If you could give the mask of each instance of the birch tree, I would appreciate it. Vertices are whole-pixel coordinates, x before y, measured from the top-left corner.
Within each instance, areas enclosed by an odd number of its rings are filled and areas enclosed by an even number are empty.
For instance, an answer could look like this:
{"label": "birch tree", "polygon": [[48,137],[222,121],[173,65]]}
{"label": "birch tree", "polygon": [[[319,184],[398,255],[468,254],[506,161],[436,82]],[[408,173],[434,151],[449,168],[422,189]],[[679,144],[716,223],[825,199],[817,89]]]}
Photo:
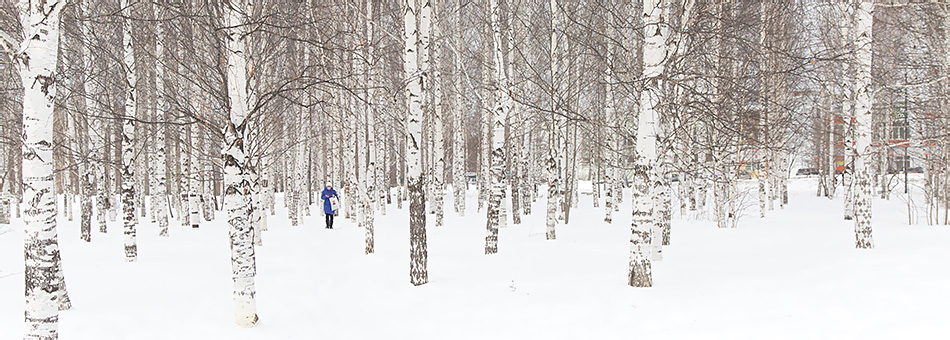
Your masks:
{"label": "birch tree", "polygon": [[462,52],[464,47],[463,40],[462,11],[463,11],[462,0],[456,0],[456,30],[454,38],[455,54],[454,56],[455,66],[453,77],[455,92],[454,104],[453,143],[453,177],[454,205],[456,213],[460,216],[464,216],[465,208],[465,195],[467,187],[465,172],[465,157],[466,151],[464,136],[464,106],[463,85],[462,81],[464,64]]}
{"label": "birch tree", "polygon": [[[435,213],[435,226],[443,226],[444,212],[445,158],[444,118],[443,109],[441,101],[443,93],[444,86],[441,70],[440,55],[434,52],[439,50],[437,44],[435,48],[429,47],[433,50],[432,57],[435,67],[430,69],[430,76],[439,82],[431,81],[430,86],[433,90],[432,115],[433,131],[433,162],[430,166],[434,167],[432,180],[433,186],[433,202]],[[431,25],[431,33],[432,39],[442,39],[440,31],[443,21],[433,17],[434,24]],[[430,7],[437,6],[437,0],[430,0]]]}
{"label": "birch tree", "polygon": [[549,133],[549,143],[548,156],[545,163],[548,183],[546,218],[546,240],[552,240],[556,239],[557,209],[560,204],[561,190],[560,163],[559,137],[560,121],[557,111],[558,99],[560,91],[558,84],[562,76],[560,60],[563,59],[562,48],[559,43],[558,29],[560,28],[557,0],[550,0],[550,7],[551,28],[549,49],[550,57],[550,78],[551,94],[550,99],[551,121]]}
{"label": "birch tree", "polygon": [[423,109],[422,104],[425,89],[418,65],[418,36],[419,28],[416,23],[416,10],[414,0],[404,0],[404,39],[405,47],[403,59],[406,76],[409,82],[405,89],[408,109],[406,121],[407,132],[407,152],[406,156],[407,170],[407,183],[410,199],[409,207],[410,249],[410,282],[417,286],[428,283],[427,264],[427,248],[425,218],[425,198],[423,194],[423,185],[421,155]]}
{"label": "birch tree", "polygon": [[[365,107],[366,139],[366,146],[362,149],[368,152],[367,165],[361,168],[365,170],[363,178],[363,207],[365,235],[365,254],[370,254],[375,252],[374,227],[374,214],[377,196],[377,158],[375,124],[376,120],[373,96],[375,91],[371,89],[375,82],[372,62],[375,58],[373,48],[374,41],[375,19],[373,1],[366,0],[365,5],[366,24],[364,28],[364,57],[366,62],[365,85],[367,89],[365,95],[367,102]],[[361,157],[360,162],[365,159]]]}
{"label": "birch tree", "polygon": [[871,182],[872,170],[871,166],[873,152],[871,140],[871,130],[872,116],[871,107],[873,98],[871,78],[872,52],[872,32],[874,5],[873,0],[858,0],[856,5],[854,18],[855,54],[856,71],[854,88],[855,98],[855,149],[856,153],[854,166],[856,191],[855,200],[855,222],[856,248],[863,249],[873,248],[871,222],[871,200],[873,193],[873,188]]}
{"label": "birch tree", "polygon": [[[56,65],[59,54],[60,20],[66,1],[20,0],[19,9],[24,41],[14,55],[24,90],[23,99],[22,164],[24,201],[27,205],[24,212],[25,232],[24,242],[25,278],[25,339],[58,339],[59,310],[69,309],[70,305],[65,286],[58,242],[53,167],[53,131],[52,116],[57,87]],[[11,51],[14,44],[10,38],[3,36],[6,45]]]}
{"label": "birch tree", "polygon": [[255,325],[259,319],[256,313],[255,286],[256,267],[253,231],[250,224],[251,210],[251,184],[249,180],[249,158],[245,150],[245,137],[248,126],[247,103],[247,74],[245,16],[242,12],[248,8],[244,0],[230,0],[224,3],[225,28],[227,49],[227,90],[229,106],[229,113],[225,133],[225,147],[223,151],[225,162],[225,208],[228,218],[231,249],[232,276],[234,288],[235,320],[238,325],[246,327]]}
{"label": "birch tree", "polygon": [[[92,223],[92,198],[96,193],[96,174],[101,171],[99,162],[91,162],[93,150],[99,151],[95,143],[91,143],[90,139],[98,139],[95,132],[89,131],[90,127],[89,121],[96,119],[96,104],[93,98],[91,79],[93,65],[90,47],[93,43],[91,21],[87,19],[81,23],[81,34],[80,59],[83,66],[79,76],[82,82],[83,106],[86,114],[84,128],[86,137],[82,145],[85,149],[81,151],[83,158],[87,159],[83,167],[82,182],[81,214],[80,221],[81,239],[91,243]],[[82,0],[79,7],[82,12],[82,17],[91,17],[92,9],[89,5],[91,0]]]}
{"label": "birch tree", "polygon": [[[155,159],[155,170],[154,175],[156,180],[153,189],[153,215],[158,224],[160,236],[168,236],[167,192],[166,157],[166,125],[157,125]],[[155,54],[156,58],[155,73],[156,117],[158,121],[163,123],[167,121],[167,113],[165,93],[165,62],[164,37],[166,24],[163,20],[164,9],[159,6],[157,11],[156,30],[157,37]]]}
{"label": "birch tree", "polygon": [[490,255],[498,252],[498,230],[501,206],[505,188],[505,152],[504,147],[505,125],[511,105],[510,88],[504,68],[504,58],[502,52],[501,41],[500,10],[496,0],[490,0],[490,5],[492,36],[492,52],[494,79],[492,98],[492,120],[491,125],[493,130],[490,176],[491,192],[487,212],[487,231],[485,253]]}
{"label": "birch tree", "polygon": [[135,145],[135,115],[137,104],[137,95],[136,88],[137,84],[134,50],[132,36],[133,30],[131,18],[132,10],[128,0],[122,0],[119,4],[125,18],[122,29],[123,33],[123,63],[125,74],[126,87],[125,98],[125,116],[122,121],[122,196],[123,228],[125,256],[127,262],[133,262],[137,260],[136,227],[137,219],[135,215],[135,189],[134,172],[136,152]]}
{"label": "birch tree", "polygon": [[614,192],[619,191],[620,188],[616,181],[616,172],[618,160],[614,138],[615,132],[613,127],[616,121],[617,110],[616,109],[615,92],[613,74],[614,55],[613,51],[612,40],[616,39],[615,26],[611,21],[607,26],[606,54],[604,80],[606,88],[605,93],[604,111],[605,116],[604,123],[607,127],[604,132],[604,143],[607,154],[605,160],[607,168],[605,172],[604,183],[606,187],[605,194],[605,222],[611,224],[613,220],[614,205],[618,203],[615,198]]}
{"label": "birch tree", "polygon": [[644,38],[643,59],[645,83],[640,94],[640,107],[636,143],[637,154],[634,172],[635,200],[633,214],[629,276],[628,284],[635,287],[652,287],[652,273],[650,255],[655,260],[659,256],[660,226],[657,222],[656,192],[653,190],[661,184],[655,167],[658,162],[656,125],[662,98],[661,81],[667,55],[667,40],[669,31],[664,20],[668,14],[668,0],[645,0],[642,7],[644,22],[643,30]]}

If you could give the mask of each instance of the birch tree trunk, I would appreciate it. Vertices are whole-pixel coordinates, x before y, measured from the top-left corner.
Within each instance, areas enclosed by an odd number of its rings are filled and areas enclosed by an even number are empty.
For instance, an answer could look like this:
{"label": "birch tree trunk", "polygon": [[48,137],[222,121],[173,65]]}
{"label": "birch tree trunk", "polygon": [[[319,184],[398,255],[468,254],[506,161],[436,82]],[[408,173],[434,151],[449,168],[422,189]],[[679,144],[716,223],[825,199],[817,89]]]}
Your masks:
{"label": "birch tree trunk", "polygon": [[[103,132],[106,136],[106,153],[105,164],[111,165],[117,163],[121,165],[117,166],[109,166],[105,167],[104,174],[106,180],[105,197],[105,204],[108,211],[108,218],[109,222],[116,222],[119,204],[116,194],[121,194],[121,178],[122,150],[121,146],[122,134],[122,124],[121,119],[108,119],[105,123]],[[115,107],[110,105],[109,110],[115,113]],[[111,100],[110,96],[106,95],[106,99]]]}
{"label": "birch tree trunk", "polygon": [[[154,187],[153,199],[155,208],[153,214],[159,226],[159,236],[168,236],[167,191],[166,156],[166,129],[165,124],[157,125],[155,159],[155,170],[156,183]],[[164,47],[165,23],[162,21],[164,10],[160,8],[156,28],[156,66],[155,81],[157,121],[164,123],[168,120],[165,94],[165,61]]]}
{"label": "birch tree trunk", "polygon": [[[479,152],[480,156],[478,169],[478,200],[477,211],[481,212],[486,202],[489,198],[490,186],[490,175],[489,171],[490,165],[490,158],[491,118],[490,100],[484,92],[485,86],[478,90],[481,94],[479,96],[479,102],[478,115],[481,119],[482,124],[480,125],[482,130],[479,139]],[[478,67],[482,82],[486,82],[489,76],[485,74],[485,63],[481,63]]]}
{"label": "birch tree trunk", "polygon": [[[273,180],[271,168],[274,166],[270,158],[268,160],[264,165],[263,174],[264,181],[263,188],[265,200],[264,207],[269,211],[269,215],[274,216],[275,214],[275,192],[274,185],[275,181]],[[266,215],[262,214],[262,229],[266,231],[267,225],[267,219]]]}
{"label": "birch tree trunk", "polygon": [[[356,141],[358,125],[356,119],[347,119],[344,124],[345,132],[343,136],[345,149],[343,154],[344,180],[344,193],[343,197],[346,202],[343,207],[344,211],[344,217],[356,223],[356,210],[357,206],[356,201],[356,187],[358,179],[356,170],[357,148]],[[350,105],[351,113],[355,115],[357,111],[354,109],[356,105],[354,100],[350,98]],[[300,173],[299,169],[296,173]],[[302,181],[302,178],[297,179]],[[303,165],[298,163],[301,167]]]}
{"label": "birch tree trunk", "polygon": [[[189,213],[190,201],[189,197],[190,189],[190,155],[191,151],[189,141],[191,137],[192,126],[183,126],[179,132],[178,151],[180,157],[179,160],[178,178],[179,188],[178,205],[179,217],[182,227],[191,227],[190,212]],[[188,94],[186,90],[186,98],[191,98]],[[192,100],[186,99],[190,104]]]}
{"label": "birch tree trunk", "polygon": [[419,29],[416,24],[416,12],[414,0],[404,0],[404,37],[405,43],[404,64],[406,75],[409,81],[406,91],[408,106],[408,111],[406,124],[407,128],[407,177],[408,187],[410,194],[409,212],[410,242],[410,282],[414,285],[419,286],[428,282],[427,267],[427,248],[425,218],[425,198],[423,194],[423,185],[421,159],[422,127],[423,112],[422,99],[424,95],[423,80],[419,73],[417,49],[417,42]]}
{"label": "birch tree trunk", "polygon": [[769,145],[768,140],[768,132],[769,126],[768,119],[770,94],[770,85],[768,73],[773,72],[768,62],[770,61],[768,44],[769,40],[768,15],[771,13],[768,1],[762,1],[759,7],[759,48],[761,51],[760,73],[767,74],[761,76],[759,93],[760,91],[759,99],[762,112],[760,116],[759,128],[762,136],[758,142],[759,146],[758,155],[760,167],[757,174],[758,193],[760,218],[764,218],[766,209],[766,201],[769,200],[767,196],[768,186],[768,174],[767,170],[769,158],[765,155],[769,155],[768,149]]}
{"label": "birch tree trunk", "polygon": [[[443,226],[444,211],[445,165],[444,115],[441,100],[443,92],[443,84],[429,83],[434,86],[433,105],[433,141],[434,145],[433,150],[433,178],[432,180],[433,202],[435,213],[435,227]],[[432,75],[434,79],[442,79],[437,66]],[[438,29],[433,29],[434,32],[438,32]],[[439,25],[433,25],[435,28]]]}
{"label": "birch tree trunk", "polygon": [[[311,123],[309,122],[312,108],[312,94],[305,92],[307,107],[299,110],[296,119],[299,127],[306,127],[296,132],[297,140],[297,146],[294,160],[296,169],[295,174],[297,187],[294,202],[297,207],[297,219],[301,219],[301,214],[304,216],[310,216],[311,192],[311,183],[309,179],[310,167],[310,143],[305,143],[310,140],[309,134]],[[311,59],[312,51],[311,46],[304,46],[301,51],[303,55],[303,66],[309,65]],[[356,210],[356,200],[348,197],[348,201],[351,205],[346,209],[351,210]],[[348,139],[356,139],[355,134],[350,134]],[[357,126],[357,120],[352,119],[352,125]],[[355,212],[352,212],[352,217],[355,222]],[[355,157],[355,149],[352,155]],[[355,186],[356,182],[350,182]]]}
{"label": "birch tree trunk", "polygon": [[[82,182],[81,217],[80,222],[81,238],[87,242],[91,242],[91,228],[93,210],[91,198],[96,195],[96,173],[98,173],[99,162],[92,161],[92,150],[100,150],[91,139],[98,139],[97,134],[89,130],[91,126],[90,121],[98,120],[95,103],[93,96],[90,78],[92,74],[92,58],[90,48],[92,44],[92,35],[91,20],[83,20],[80,28],[82,36],[82,45],[80,49],[80,58],[83,65],[83,72],[80,74],[84,101],[85,117],[83,126],[84,130],[82,133],[85,137],[82,143],[82,154],[87,160],[83,167]],[[90,0],[82,0],[80,7],[82,17],[87,18],[91,16]]]}
{"label": "birch tree trunk", "polygon": [[[728,149],[733,139],[720,128],[711,139],[715,143],[721,143],[714,152],[714,167],[717,177],[713,179],[713,186],[714,208],[718,228],[727,228],[733,225],[733,216],[729,202],[731,182],[736,181],[732,178],[735,172],[729,162]],[[718,78],[728,77],[729,61],[726,56],[730,53],[722,38],[714,37],[711,42],[711,50],[721,55],[717,61],[717,73],[710,90],[712,98],[716,101],[718,110],[722,115],[726,110],[723,95],[722,86],[723,82]],[[714,15],[721,15],[728,20],[731,20],[732,4],[728,3],[713,6]],[[701,206],[705,205],[706,191],[705,185],[701,190]],[[716,29],[724,35],[727,31],[724,23],[720,23]]]}
{"label": "birch tree trunk", "polygon": [[614,128],[616,113],[614,84],[613,75],[613,66],[614,58],[613,49],[610,41],[615,38],[614,24],[608,24],[608,36],[606,50],[605,85],[605,96],[604,123],[606,127],[604,131],[605,160],[606,166],[604,182],[605,186],[605,216],[604,221],[610,225],[612,222],[612,216],[616,202],[614,195],[615,190],[619,189],[615,184],[615,170],[617,165],[617,161],[614,138]]}
{"label": "birch tree trunk", "polygon": [[872,132],[871,128],[872,118],[871,106],[873,99],[871,76],[872,55],[872,33],[874,4],[872,0],[859,0],[855,12],[855,48],[856,74],[854,91],[856,100],[855,113],[855,136],[856,140],[855,175],[856,194],[855,201],[855,222],[856,248],[863,249],[873,249],[871,221],[871,202],[873,190],[871,183],[872,169],[871,165],[873,152],[872,145]]}
{"label": "birch tree trunk", "polygon": [[[525,119],[522,115],[522,111],[513,99],[517,90],[515,83],[516,74],[514,59],[515,51],[514,42],[515,36],[514,19],[518,11],[513,2],[508,2],[505,19],[507,25],[506,46],[508,53],[503,56],[506,73],[506,86],[508,94],[507,104],[508,110],[505,116],[508,135],[505,140],[506,150],[508,154],[504,160],[511,178],[507,184],[511,189],[510,207],[513,224],[521,224],[521,201],[523,197],[521,186],[523,171],[520,159],[523,155],[520,151],[521,147],[518,142],[522,134],[527,133],[524,123]],[[501,220],[503,226],[506,226],[507,218],[503,216]],[[508,200],[503,199],[503,208],[507,205]],[[510,118],[518,121],[513,123],[509,122]]]}
{"label": "birch tree trunk", "polygon": [[[657,174],[657,179],[658,187],[656,188],[657,206],[654,207],[654,222],[658,227],[659,246],[654,245],[653,261],[657,261],[662,259],[660,250],[661,246],[669,245],[671,237],[672,197],[670,165],[672,161],[672,142],[668,126],[663,128],[662,153],[659,158],[659,164]],[[663,125],[668,125],[672,123],[665,121]]]}
{"label": "birch tree trunk", "polygon": [[[202,126],[195,124],[190,128],[189,147],[189,175],[188,180],[189,184],[188,201],[188,214],[190,223],[192,228],[199,228],[200,224],[200,194],[202,190],[202,180],[200,170],[200,161],[198,154],[201,149],[200,144]],[[204,105],[202,105],[203,99],[198,96],[202,91],[193,83],[194,90],[191,92],[195,105],[195,112],[199,115],[203,115]]]}
{"label": "birch tree trunk", "polygon": [[25,232],[24,242],[25,278],[25,339],[58,339],[59,310],[69,309],[58,244],[53,166],[53,126],[52,121],[54,101],[57,88],[55,71],[58,55],[60,17],[66,1],[21,1],[19,11],[24,36],[30,39],[23,50],[15,56],[24,90],[23,98],[22,165],[23,198],[27,206],[24,212]]}
{"label": "birch tree trunk", "polygon": [[548,156],[545,164],[548,176],[546,220],[546,240],[552,240],[556,239],[557,212],[559,203],[561,181],[559,169],[559,155],[562,151],[558,149],[558,131],[560,127],[560,120],[557,113],[559,90],[558,83],[561,77],[560,61],[562,57],[557,30],[560,26],[558,15],[558,4],[556,0],[550,0],[551,19],[550,50],[551,95],[550,99],[551,119],[551,127],[549,133],[549,143]]}
{"label": "birch tree trunk", "polygon": [[[265,211],[269,203],[269,194],[273,195],[269,187],[269,164],[262,156],[253,157],[254,152],[258,155],[267,154],[266,143],[262,138],[263,130],[259,127],[246,129],[245,142],[247,152],[252,154],[248,156],[251,193],[250,203],[251,207],[250,226],[252,230],[254,246],[262,246],[262,232],[267,230],[267,215]],[[257,77],[247,76],[246,92],[247,115],[252,117],[254,108],[258,101],[258,94]],[[250,62],[250,65],[244,64],[248,75],[252,75],[259,72],[259,68],[254,68],[252,57],[255,51],[260,51],[260,40],[247,39],[245,46],[245,63]],[[250,1],[244,3],[247,15],[252,15],[256,11]],[[250,121],[260,124],[266,119],[258,115],[256,119]]]}
{"label": "birch tree trunk", "polygon": [[431,41],[439,38],[439,26],[431,8],[437,6],[437,0],[427,0],[422,10],[422,23],[423,35],[422,39],[423,47],[423,70],[432,100],[427,105],[427,111],[431,112],[432,142],[431,157],[432,177],[431,181],[434,213],[435,217],[435,227],[443,226],[444,204],[444,188],[445,170],[443,116],[443,109],[441,104],[442,90],[442,84],[437,82],[441,80],[439,57],[437,53],[438,49],[431,46]]}
{"label": "birch tree trunk", "polygon": [[667,52],[667,39],[669,31],[664,22],[668,8],[667,0],[644,0],[643,5],[644,35],[643,59],[645,84],[640,94],[640,107],[636,143],[637,155],[634,173],[636,192],[633,213],[629,275],[628,284],[635,287],[652,287],[652,272],[650,259],[647,253],[652,252],[654,259],[660,255],[661,231],[657,222],[658,217],[656,203],[657,202],[655,189],[661,185],[654,166],[658,163],[656,126],[660,112],[662,88],[661,84]]}
{"label": "birch tree trunk", "polygon": [[131,18],[132,11],[128,0],[121,0],[120,5],[125,17],[123,25],[123,60],[126,82],[125,105],[125,116],[122,121],[122,204],[125,257],[127,262],[134,262],[137,258],[136,231],[137,219],[135,215],[135,187],[134,172],[136,151],[134,138],[135,132],[135,116],[137,105],[137,84],[133,41],[132,36],[133,28]]}
{"label": "birch tree trunk", "polygon": [[831,109],[831,106],[829,102],[828,110],[829,114],[828,129],[829,133],[828,138],[828,158],[827,162],[828,172],[828,183],[826,189],[826,194],[829,199],[833,199],[835,194],[837,184],[836,171],[835,140],[835,130],[836,118],[834,113]]}
{"label": "birch tree trunk", "polygon": [[[203,174],[201,184],[202,189],[201,198],[201,215],[206,223],[214,220],[214,202],[215,196],[213,191],[214,179],[214,175],[213,166],[211,160],[206,157],[202,157],[202,168],[201,173]],[[210,132],[205,130],[204,137],[202,140],[202,150],[210,150],[211,140]],[[253,167],[249,161],[249,165],[253,174]]]}
{"label": "birch tree trunk", "polygon": [[524,110],[520,110],[523,116],[523,129],[524,133],[522,137],[521,146],[521,178],[521,202],[523,215],[531,215],[531,208],[534,198],[534,190],[533,185],[536,183],[533,171],[534,165],[534,158],[531,152],[531,133],[532,129],[530,120],[523,115]]}
{"label": "birch tree trunk", "polygon": [[[296,172],[301,170],[297,168],[297,149],[300,147],[297,142],[292,126],[284,125],[284,137],[288,146],[288,152],[284,155],[283,159],[289,171],[284,177],[286,182],[284,189],[284,204],[287,210],[288,216],[291,226],[299,226],[299,216],[298,205],[295,199],[299,199],[297,189]],[[294,119],[300,115],[296,107],[291,109]],[[291,53],[295,53],[293,49],[291,47]]]}
{"label": "birch tree trunk", "polygon": [[376,146],[375,119],[374,92],[375,78],[371,60],[375,60],[373,45],[374,38],[375,20],[373,6],[373,1],[365,1],[366,27],[364,49],[366,64],[366,96],[367,101],[365,109],[366,113],[366,146],[362,149],[369,153],[364,175],[363,191],[365,228],[365,254],[371,254],[375,252],[374,231],[374,210],[378,196],[376,179],[378,170],[376,159],[377,155]]}
{"label": "birch tree trunk", "polygon": [[462,0],[457,0],[455,46],[455,73],[453,78],[455,91],[453,134],[453,185],[455,210],[460,217],[464,216],[465,208],[465,196],[467,185],[465,170],[465,163],[464,116],[464,100],[462,88],[463,85],[462,80],[464,66],[462,53],[463,49],[462,12]]}
{"label": "birch tree trunk", "polygon": [[[854,145],[853,140],[854,135],[853,122],[854,115],[852,101],[853,84],[852,69],[853,61],[846,58],[843,67],[844,74],[843,78],[845,85],[842,89],[844,98],[841,103],[842,107],[842,118],[844,122],[844,132],[845,134],[843,152],[844,169],[842,173],[843,185],[845,190],[844,205],[844,220],[852,220],[854,216],[854,200],[855,192],[854,179],[855,169],[853,169],[849,175],[848,168],[848,161],[853,154]],[[852,30],[853,20],[845,20],[841,25],[841,32],[844,45],[847,46],[849,42],[855,41],[852,35]],[[851,12],[852,6],[850,2],[835,3],[846,13]],[[853,15],[846,15],[846,18],[851,19]]]}
{"label": "birch tree trunk", "polygon": [[[0,225],[10,225],[11,211],[10,206],[12,194],[10,193],[12,190],[7,188],[13,186],[10,184],[12,181],[9,174],[12,173],[12,169],[5,169],[6,173],[0,181]],[[7,151],[1,155],[5,158],[13,158],[12,152]],[[5,147],[0,147],[0,152],[4,151]]]}
{"label": "birch tree trunk", "polygon": [[243,0],[229,0],[225,4],[226,33],[228,38],[227,45],[227,90],[229,101],[229,114],[225,132],[224,164],[225,188],[225,207],[230,228],[231,259],[236,323],[240,326],[248,327],[256,324],[258,320],[256,312],[255,289],[256,262],[253,241],[253,232],[250,224],[251,210],[250,200],[251,186],[248,176],[249,158],[246,153],[244,140],[247,129],[247,96],[245,36],[244,31],[245,19],[240,11],[248,8]]}
{"label": "birch tree trunk", "polygon": [[505,187],[505,152],[504,147],[505,123],[511,106],[510,85],[504,71],[504,60],[501,43],[500,11],[496,0],[490,0],[492,39],[492,55],[494,70],[492,121],[491,125],[493,130],[492,139],[492,149],[490,175],[491,193],[488,206],[487,217],[487,230],[485,254],[495,254],[498,250],[498,232],[500,213]]}

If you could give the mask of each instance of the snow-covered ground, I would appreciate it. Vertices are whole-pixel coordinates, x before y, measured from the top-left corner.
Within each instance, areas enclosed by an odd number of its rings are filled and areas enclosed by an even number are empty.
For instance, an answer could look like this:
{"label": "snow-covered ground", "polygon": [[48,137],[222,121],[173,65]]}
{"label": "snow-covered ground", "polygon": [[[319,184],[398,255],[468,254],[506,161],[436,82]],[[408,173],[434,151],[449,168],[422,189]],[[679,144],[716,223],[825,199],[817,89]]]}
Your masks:
{"label": "snow-covered ground", "polygon": [[[335,230],[326,230],[316,210],[299,227],[291,227],[279,207],[257,252],[257,299],[260,324],[247,330],[233,324],[227,228],[221,218],[194,231],[173,221],[170,238],[158,238],[156,227],[143,218],[138,230],[139,262],[124,263],[120,222],[110,224],[109,234],[94,233],[91,244],[79,240],[78,211],[74,223],[60,217],[60,238],[67,284],[74,308],[61,314],[61,339],[680,339],[950,339],[950,226],[907,225],[905,200],[874,201],[874,250],[854,250],[853,223],[842,219],[842,201],[815,197],[815,179],[793,179],[790,184],[790,206],[759,219],[754,200],[736,229],[719,230],[711,220],[674,216],[672,245],[664,248],[664,261],[654,263],[653,288],[633,288],[626,285],[630,229],[630,192],[611,226],[603,222],[603,208],[592,208],[591,197],[584,194],[568,226],[558,225],[556,242],[544,240],[542,196],[522,225],[511,225],[500,231],[498,255],[484,256],[485,215],[476,211],[474,192],[469,192],[466,218],[447,212],[444,227],[428,226],[429,284],[417,288],[409,284],[407,210],[389,206],[388,215],[376,217],[376,255],[363,255],[363,230],[339,217]],[[23,327],[22,221],[14,220],[13,231],[0,236],[0,340],[21,338]]]}

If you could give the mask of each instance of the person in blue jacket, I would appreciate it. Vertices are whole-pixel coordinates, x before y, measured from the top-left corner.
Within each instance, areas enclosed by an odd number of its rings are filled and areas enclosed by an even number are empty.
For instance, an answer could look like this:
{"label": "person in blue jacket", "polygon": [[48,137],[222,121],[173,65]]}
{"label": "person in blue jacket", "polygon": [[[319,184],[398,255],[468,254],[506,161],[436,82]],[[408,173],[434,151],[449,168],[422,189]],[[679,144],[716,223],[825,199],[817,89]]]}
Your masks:
{"label": "person in blue jacket", "polygon": [[331,183],[328,182],[325,189],[322,191],[321,198],[324,202],[324,209],[326,220],[326,229],[332,229],[335,211],[331,205],[330,197],[336,197],[339,201],[339,197],[336,192],[332,187]]}

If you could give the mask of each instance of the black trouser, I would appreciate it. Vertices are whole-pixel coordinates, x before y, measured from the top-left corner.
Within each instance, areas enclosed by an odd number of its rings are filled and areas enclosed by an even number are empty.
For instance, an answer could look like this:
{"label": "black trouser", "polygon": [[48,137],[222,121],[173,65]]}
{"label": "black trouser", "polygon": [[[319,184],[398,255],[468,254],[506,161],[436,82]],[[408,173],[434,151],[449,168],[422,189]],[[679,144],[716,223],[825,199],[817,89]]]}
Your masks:
{"label": "black trouser", "polygon": [[327,213],[326,215],[325,213],[326,223],[326,228],[332,228],[333,224],[333,220],[334,216],[332,213]]}

